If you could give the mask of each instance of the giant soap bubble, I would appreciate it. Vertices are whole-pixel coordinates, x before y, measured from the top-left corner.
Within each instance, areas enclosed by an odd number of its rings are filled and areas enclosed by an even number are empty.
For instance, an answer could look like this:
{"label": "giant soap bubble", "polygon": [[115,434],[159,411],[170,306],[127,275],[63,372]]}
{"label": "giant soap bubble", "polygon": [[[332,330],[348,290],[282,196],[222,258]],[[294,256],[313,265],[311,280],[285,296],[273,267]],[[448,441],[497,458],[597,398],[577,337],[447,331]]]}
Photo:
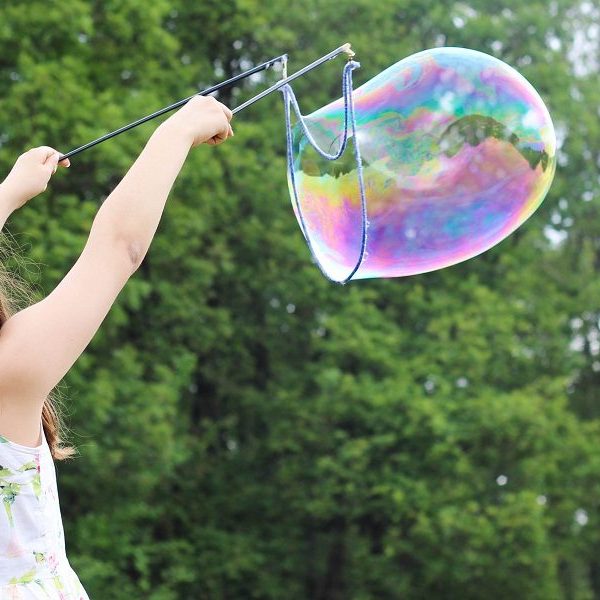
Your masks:
{"label": "giant soap bubble", "polygon": [[[483,253],[514,231],[538,208],[554,177],[556,141],[551,118],[541,98],[523,76],[502,61],[483,53],[461,48],[437,48],[415,54],[396,63],[354,91],[357,138],[362,159],[368,223],[366,254],[353,278],[408,276],[443,268]],[[293,129],[293,168],[300,208],[313,252],[325,273],[335,281],[344,281],[356,265],[361,245],[362,218],[357,169],[351,142],[340,160],[326,161],[311,146],[299,123]],[[341,145],[345,104],[342,98],[303,118],[310,132],[322,148],[333,154]]]}

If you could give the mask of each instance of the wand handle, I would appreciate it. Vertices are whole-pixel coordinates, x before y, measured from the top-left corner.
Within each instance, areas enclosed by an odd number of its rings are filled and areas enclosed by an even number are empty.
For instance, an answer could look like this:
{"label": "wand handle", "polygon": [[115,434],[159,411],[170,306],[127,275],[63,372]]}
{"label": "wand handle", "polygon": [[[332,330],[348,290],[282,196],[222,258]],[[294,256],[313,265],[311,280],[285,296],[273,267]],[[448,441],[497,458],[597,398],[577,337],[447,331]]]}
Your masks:
{"label": "wand handle", "polygon": [[230,86],[243,79],[253,74],[267,69],[278,62],[285,62],[288,56],[284,54],[254,67],[225,81],[210,87],[198,93],[183,99],[137,120],[70,151],[59,157],[59,161],[69,158],[105,141],[148,121],[182,106],[187,103],[190,99],[197,95],[206,95]]}

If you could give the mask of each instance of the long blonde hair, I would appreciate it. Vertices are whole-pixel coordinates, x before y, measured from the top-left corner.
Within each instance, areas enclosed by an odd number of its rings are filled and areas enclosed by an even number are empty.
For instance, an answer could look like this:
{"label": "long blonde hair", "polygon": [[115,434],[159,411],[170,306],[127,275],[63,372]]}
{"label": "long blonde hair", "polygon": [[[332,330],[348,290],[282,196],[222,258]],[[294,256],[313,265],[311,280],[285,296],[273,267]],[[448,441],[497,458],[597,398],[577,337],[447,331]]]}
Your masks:
{"label": "long blonde hair", "polygon": [[[14,273],[9,271],[4,265],[5,259],[9,257],[15,258],[15,253],[10,251],[11,245],[6,234],[3,231],[0,235],[0,329],[10,317],[16,313],[23,304],[30,304],[33,296],[31,289],[25,281]],[[60,403],[60,394],[56,388],[46,397],[42,410],[42,422],[44,431],[52,456],[56,460],[63,460],[75,454],[75,449],[71,446],[62,444],[61,436],[64,429],[59,409]]]}

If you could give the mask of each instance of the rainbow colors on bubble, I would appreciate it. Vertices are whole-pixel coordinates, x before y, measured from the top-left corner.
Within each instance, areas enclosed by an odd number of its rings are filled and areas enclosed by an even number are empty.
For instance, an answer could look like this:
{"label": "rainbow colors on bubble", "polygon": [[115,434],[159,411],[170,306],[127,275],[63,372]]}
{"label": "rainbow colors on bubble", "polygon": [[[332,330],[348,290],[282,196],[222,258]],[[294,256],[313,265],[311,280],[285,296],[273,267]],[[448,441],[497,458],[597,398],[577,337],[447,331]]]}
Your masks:
{"label": "rainbow colors on bubble", "polygon": [[[476,256],[495,245],[521,225],[540,205],[552,182],[556,165],[556,138],[551,118],[541,98],[527,80],[506,63],[484,53],[461,48],[437,48],[415,54],[396,63],[354,91],[357,139],[362,157],[368,221],[366,254],[354,278],[406,276],[440,269]],[[328,277],[342,282],[357,264],[361,246],[362,217],[358,175],[351,140],[342,158],[332,162],[319,157],[297,123],[293,132],[294,169],[299,202],[314,253]],[[304,118],[309,130],[322,149],[330,153],[337,151],[343,134],[344,102],[341,98]]]}

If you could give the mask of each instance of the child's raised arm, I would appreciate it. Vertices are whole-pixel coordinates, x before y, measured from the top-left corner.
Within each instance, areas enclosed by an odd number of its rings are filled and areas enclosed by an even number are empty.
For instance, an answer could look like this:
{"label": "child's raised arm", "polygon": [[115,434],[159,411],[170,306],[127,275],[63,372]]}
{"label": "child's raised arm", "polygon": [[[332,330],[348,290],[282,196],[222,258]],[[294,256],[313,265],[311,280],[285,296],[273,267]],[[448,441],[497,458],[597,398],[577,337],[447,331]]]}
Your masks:
{"label": "child's raised arm", "polygon": [[[157,128],[140,155],[123,179],[98,210],[82,253],[65,277],[45,299],[15,314],[0,327],[0,417],[4,434],[12,434],[15,441],[37,438],[42,406],[47,395],[65,375],[90,342],[123,286],[139,266],[155,234],[170,190],[191,147],[204,143],[218,144],[233,134],[230,124],[231,111],[212,98],[197,96]],[[5,202],[9,191],[0,190],[0,203]]]}

